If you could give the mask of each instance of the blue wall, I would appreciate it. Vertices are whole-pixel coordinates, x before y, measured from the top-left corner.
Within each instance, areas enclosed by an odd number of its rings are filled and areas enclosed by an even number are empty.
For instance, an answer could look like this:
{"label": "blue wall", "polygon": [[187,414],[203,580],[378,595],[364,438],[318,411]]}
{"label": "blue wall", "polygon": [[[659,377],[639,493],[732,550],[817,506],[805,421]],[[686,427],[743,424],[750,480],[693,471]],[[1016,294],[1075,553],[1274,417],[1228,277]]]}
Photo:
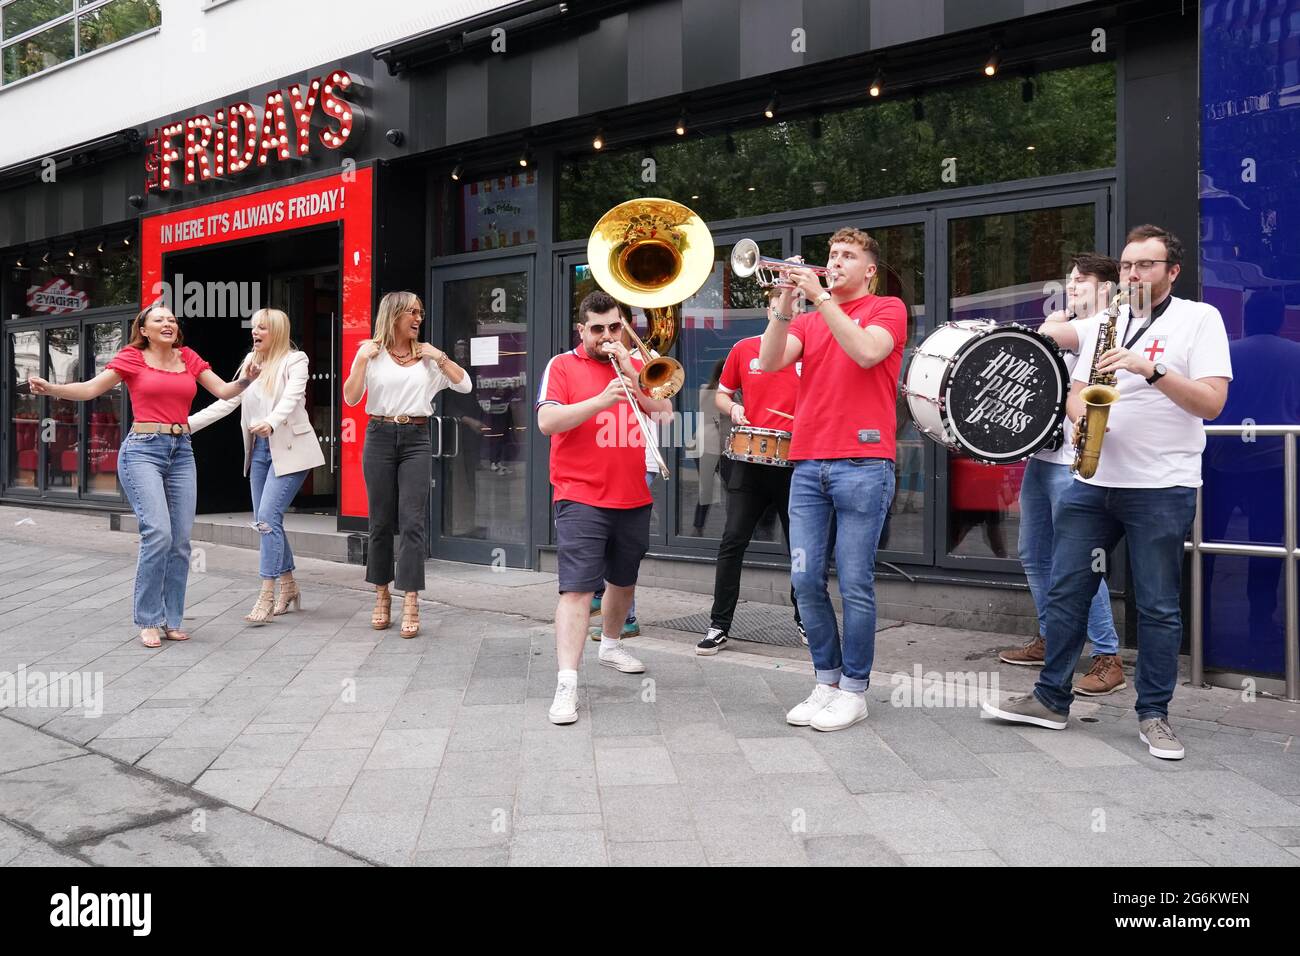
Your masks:
{"label": "blue wall", "polygon": [[[1201,5],[1200,102],[1200,255],[1202,298],[1219,308],[1229,329],[1234,377],[1226,406],[1216,424],[1300,423],[1300,0],[1203,0]],[[1281,675],[1284,662],[1282,560],[1268,558],[1206,557],[1205,612],[1206,666]],[[1205,540],[1281,545],[1283,529],[1282,439],[1211,438],[1204,459]]]}

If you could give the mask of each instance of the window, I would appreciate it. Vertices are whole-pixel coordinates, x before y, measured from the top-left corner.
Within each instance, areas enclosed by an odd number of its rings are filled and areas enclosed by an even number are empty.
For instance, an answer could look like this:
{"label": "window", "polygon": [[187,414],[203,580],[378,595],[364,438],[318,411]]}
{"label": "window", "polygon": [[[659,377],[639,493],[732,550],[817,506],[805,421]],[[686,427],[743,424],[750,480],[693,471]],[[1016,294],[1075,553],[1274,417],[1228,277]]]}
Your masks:
{"label": "window", "polygon": [[0,0],[0,84],[8,84],[158,27],[161,17],[158,0]]}
{"label": "window", "polygon": [[507,248],[537,241],[538,209],[538,182],[536,170],[483,178],[470,182],[450,183],[445,186],[441,199],[440,221],[442,225],[438,238],[437,254],[444,255]]}
{"label": "window", "polygon": [[[629,197],[655,195],[683,202],[708,222],[1110,167],[1116,158],[1115,66],[1105,62],[1043,73],[1028,81],[1015,75],[934,89],[912,98],[901,97],[827,113],[821,117],[774,122],[752,128],[573,158],[561,165],[558,239],[583,239],[605,211]],[[648,158],[654,160],[654,180],[644,181]]]}
{"label": "window", "polygon": [[31,317],[74,315],[83,311],[107,306],[134,305],[139,297],[139,268],[136,247],[128,238],[120,236],[113,239],[82,239],[28,250],[6,259],[0,317],[9,320]]}

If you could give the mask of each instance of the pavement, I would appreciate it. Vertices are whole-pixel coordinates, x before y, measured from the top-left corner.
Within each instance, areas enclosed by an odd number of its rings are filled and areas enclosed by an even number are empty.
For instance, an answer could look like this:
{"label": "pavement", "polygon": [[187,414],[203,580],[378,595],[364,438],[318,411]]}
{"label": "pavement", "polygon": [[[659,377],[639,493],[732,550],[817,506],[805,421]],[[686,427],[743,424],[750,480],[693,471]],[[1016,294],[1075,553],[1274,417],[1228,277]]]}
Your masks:
{"label": "pavement", "polygon": [[[242,621],[258,590],[255,553],[221,545],[196,546],[185,617],[193,640],[145,650],[130,620],[136,537],[109,531],[107,516],[3,507],[0,516],[0,865],[1001,865],[1300,865],[1300,705],[1238,690],[1179,686],[1170,715],[1189,753],[1183,762],[1157,761],[1138,740],[1132,689],[1076,705],[1066,732],[1006,726],[978,716],[978,692],[1025,692],[1036,672],[997,664],[996,650],[1019,640],[950,628],[881,621],[868,721],[832,735],[785,725],[784,714],[814,683],[805,650],[735,643],[715,658],[694,655],[695,636],[655,625],[707,609],[707,596],[649,587],[637,595],[643,633],[627,646],[648,665],[643,676],[597,667],[592,644],[581,675],[579,723],[557,728],[546,719],[555,679],[553,574],[429,561],[420,636],[412,641],[368,627],[372,597],[359,567],[300,559],[303,609],[258,627]],[[40,698],[39,683],[56,671],[103,683],[99,699]],[[6,672],[25,676],[26,699],[4,699]]]}

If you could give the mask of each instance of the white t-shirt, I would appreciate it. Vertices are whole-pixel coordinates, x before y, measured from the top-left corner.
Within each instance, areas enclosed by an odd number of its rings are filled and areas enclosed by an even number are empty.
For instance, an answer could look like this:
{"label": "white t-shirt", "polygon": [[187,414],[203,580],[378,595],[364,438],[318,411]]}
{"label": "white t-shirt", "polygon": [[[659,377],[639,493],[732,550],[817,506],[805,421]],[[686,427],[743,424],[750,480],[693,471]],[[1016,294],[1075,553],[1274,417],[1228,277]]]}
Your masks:
{"label": "white t-shirt", "polygon": [[[1071,464],[1074,459],[1074,431],[1072,423],[1067,415],[1063,421],[1064,438],[1062,446],[1054,451],[1041,450],[1031,457],[1053,464]],[[1090,318],[1073,320],[1071,325],[1076,330],[1081,346],[1086,336],[1093,335],[1102,320],[1102,316],[1095,316]],[[1067,373],[1066,388],[1067,394],[1076,367],[1084,353],[1081,348],[1078,352],[1063,350],[1062,354]],[[1087,369],[1091,366],[1092,352],[1087,352]]]}
{"label": "white t-shirt", "polygon": [[[1121,370],[1116,373],[1120,398],[1111,408],[1098,470],[1088,483],[1099,487],[1201,487],[1201,456],[1205,446],[1204,421],[1183,410],[1139,374]],[[1130,349],[1153,362],[1163,363],[1170,371],[1195,380],[1210,377],[1232,378],[1229,344],[1222,317],[1214,306],[1174,297],[1165,312],[1152,323]],[[1087,383],[1100,322],[1081,341],[1080,355],[1089,357],[1075,366],[1073,380]],[[1146,320],[1133,317],[1127,306],[1122,308],[1117,323],[1116,347],[1122,347]]]}
{"label": "white t-shirt", "polygon": [[425,359],[404,368],[392,359],[386,350],[381,349],[377,356],[369,361],[366,371],[366,415],[374,417],[379,416],[392,417],[400,415],[431,417],[433,397],[447,386],[460,393],[469,393],[473,386],[470,376],[466,373],[459,384],[452,384],[432,359]]}

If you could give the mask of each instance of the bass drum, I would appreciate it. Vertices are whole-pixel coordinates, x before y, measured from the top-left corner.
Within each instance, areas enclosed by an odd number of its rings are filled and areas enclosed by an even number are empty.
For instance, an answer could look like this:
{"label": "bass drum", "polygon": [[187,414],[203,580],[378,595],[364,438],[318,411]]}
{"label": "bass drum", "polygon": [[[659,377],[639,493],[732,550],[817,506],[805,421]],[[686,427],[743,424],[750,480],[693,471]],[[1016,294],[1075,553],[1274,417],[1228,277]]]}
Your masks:
{"label": "bass drum", "polygon": [[1061,353],[1052,340],[1036,331],[1017,324],[1000,325],[985,321],[950,322],[931,333],[916,350],[906,373],[903,389],[911,416],[919,431],[943,446],[979,462],[999,465],[1025,460],[1054,441],[1059,442],[1070,383]]}

